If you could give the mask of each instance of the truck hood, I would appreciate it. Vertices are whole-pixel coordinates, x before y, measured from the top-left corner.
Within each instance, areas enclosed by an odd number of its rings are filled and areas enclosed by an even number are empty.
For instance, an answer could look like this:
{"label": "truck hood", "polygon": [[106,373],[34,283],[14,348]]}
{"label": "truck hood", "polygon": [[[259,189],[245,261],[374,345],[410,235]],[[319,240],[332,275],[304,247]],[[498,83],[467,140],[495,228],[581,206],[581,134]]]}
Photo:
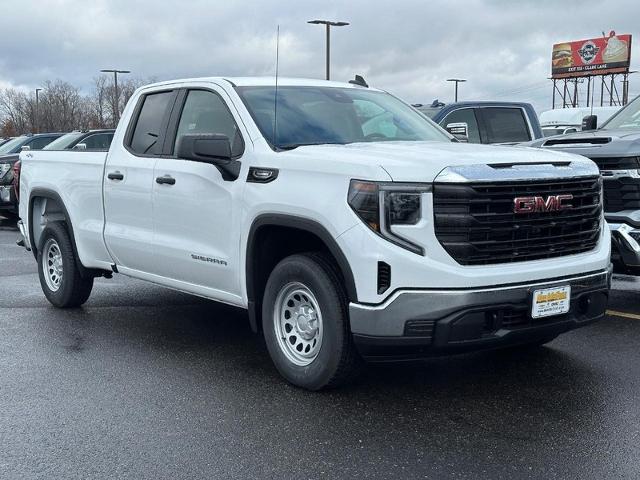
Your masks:
{"label": "truck hood", "polygon": [[350,163],[356,167],[361,165],[364,172],[376,164],[380,167],[395,181],[404,182],[432,182],[445,168],[458,166],[530,163],[540,164],[566,161],[591,163],[589,159],[564,153],[531,148],[440,142],[384,142],[358,143],[343,145],[332,145],[302,146],[289,153],[295,152],[296,156],[307,157],[311,160],[321,158],[340,159],[341,162]]}
{"label": "truck hood", "polygon": [[543,148],[548,151],[560,151],[573,153],[591,157],[611,157],[640,156],[640,130],[631,130],[627,129],[611,130],[604,129],[587,132],[582,132],[545,138],[534,141],[527,144],[529,146]]}

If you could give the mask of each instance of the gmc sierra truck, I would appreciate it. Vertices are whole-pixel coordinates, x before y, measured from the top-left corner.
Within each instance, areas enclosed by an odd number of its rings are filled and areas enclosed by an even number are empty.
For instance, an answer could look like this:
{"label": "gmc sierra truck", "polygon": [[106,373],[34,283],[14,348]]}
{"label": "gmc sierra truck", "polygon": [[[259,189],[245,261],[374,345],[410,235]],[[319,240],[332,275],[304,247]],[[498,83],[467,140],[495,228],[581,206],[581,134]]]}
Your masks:
{"label": "gmc sierra truck", "polygon": [[637,97],[613,116],[600,127],[594,130],[554,137],[529,143],[528,145],[552,151],[560,151],[583,155],[591,159],[599,166],[604,182],[604,205],[605,217],[612,233],[612,259],[617,270],[626,273],[640,275],[640,97]]}
{"label": "gmc sierra truck", "polygon": [[125,109],[108,153],[81,151],[23,152],[20,185],[20,226],[25,246],[36,255],[43,292],[55,307],[77,307],[89,299],[95,277],[119,273],[247,309],[251,327],[263,336],[276,369],[291,383],[312,390],[335,386],[351,379],[362,361],[397,360],[480,349],[542,344],[571,329],[604,317],[610,279],[610,238],[602,215],[600,174],[594,162],[580,156],[532,149],[461,144],[431,121],[395,97],[357,80],[348,84],[311,80],[260,78],[205,78],[158,83],[138,89]]}

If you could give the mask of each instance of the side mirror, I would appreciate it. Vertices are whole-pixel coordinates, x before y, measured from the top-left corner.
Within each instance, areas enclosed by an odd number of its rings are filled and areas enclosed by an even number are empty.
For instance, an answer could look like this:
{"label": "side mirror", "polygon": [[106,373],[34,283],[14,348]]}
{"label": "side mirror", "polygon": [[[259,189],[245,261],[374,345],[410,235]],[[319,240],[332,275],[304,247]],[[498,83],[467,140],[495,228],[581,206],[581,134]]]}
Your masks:
{"label": "side mirror", "polygon": [[445,128],[447,132],[448,132],[461,142],[468,142],[468,124],[464,122],[456,122],[447,124]]}
{"label": "side mirror", "polygon": [[27,145],[21,147],[21,151],[27,151],[31,150],[31,147],[29,146],[25,146]]}
{"label": "side mirror", "polygon": [[87,144],[85,143],[78,143],[72,148],[75,150],[86,150],[87,148]]}
{"label": "side mirror", "polygon": [[226,135],[218,134],[186,134],[179,137],[176,155],[180,158],[188,160],[212,164],[220,171],[224,180],[235,180],[239,177],[241,163],[232,159],[231,144],[229,139]]}
{"label": "side mirror", "polygon": [[597,115],[588,115],[590,116],[585,116],[582,121],[582,130],[585,131],[592,130],[596,130],[597,128]]}

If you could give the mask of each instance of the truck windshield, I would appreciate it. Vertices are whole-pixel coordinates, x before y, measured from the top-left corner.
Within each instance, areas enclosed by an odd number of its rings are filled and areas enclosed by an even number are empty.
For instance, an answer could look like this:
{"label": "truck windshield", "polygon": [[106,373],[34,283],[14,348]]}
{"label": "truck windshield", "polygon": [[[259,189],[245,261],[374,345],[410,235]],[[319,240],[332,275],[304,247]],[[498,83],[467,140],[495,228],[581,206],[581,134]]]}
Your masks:
{"label": "truck windshield", "polygon": [[0,147],[0,155],[14,153],[16,148],[19,149],[22,144],[23,144],[27,137],[22,135],[21,137],[17,137],[9,141]]}
{"label": "truck windshield", "polygon": [[[305,145],[334,144],[346,144],[359,142],[410,141],[451,141],[450,137],[435,124],[393,96],[382,92],[353,88],[294,86],[278,87],[276,107],[275,87],[271,86],[236,87],[239,94],[265,139],[276,149],[290,149]],[[273,122],[277,112],[277,122]]]}
{"label": "truck windshield", "polygon": [[44,147],[43,150],[64,150],[68,148],[78,139],[82,137],[85,134],[81,132],[72,132],[58,138]]}
{"label": "truck windshield", "polygon": [[604,130],[623,129],[637,130],[640,129],[640,96],[639,96],[620,111],[600,128]]}

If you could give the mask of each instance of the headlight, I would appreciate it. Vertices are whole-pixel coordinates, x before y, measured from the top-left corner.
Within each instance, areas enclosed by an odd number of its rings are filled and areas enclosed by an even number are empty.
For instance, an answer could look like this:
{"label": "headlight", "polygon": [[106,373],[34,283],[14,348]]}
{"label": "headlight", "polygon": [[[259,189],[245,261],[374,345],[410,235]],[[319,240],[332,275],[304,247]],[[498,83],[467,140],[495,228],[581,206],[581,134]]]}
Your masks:
{"label": "headlight", "polygon": [[0,163],[0,178],[3,178],[11,169],[11,164],[5,163]]}
{"label": "headlight", "polygon": [[422,194],[431,190],[431,186],[422,184],[409,184],[389,182],[382,183],[352,180],[349,187],[348,202],[354,211],[370,229],[387,240],[406,249],[423,256],[424,249],[391,231],[391,227],[395,225],[416,225],[422,217]]}

